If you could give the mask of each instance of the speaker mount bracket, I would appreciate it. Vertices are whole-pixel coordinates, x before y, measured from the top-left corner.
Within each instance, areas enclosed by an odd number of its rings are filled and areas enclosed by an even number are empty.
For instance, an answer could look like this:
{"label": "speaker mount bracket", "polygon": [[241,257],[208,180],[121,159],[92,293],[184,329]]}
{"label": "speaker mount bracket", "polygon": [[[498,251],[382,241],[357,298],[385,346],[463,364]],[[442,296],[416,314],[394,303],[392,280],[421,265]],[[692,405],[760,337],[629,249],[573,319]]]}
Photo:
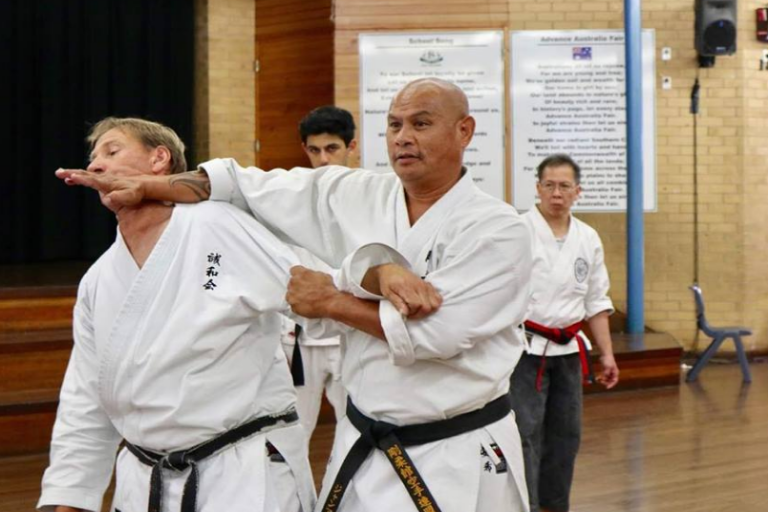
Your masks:
{"label": "speaker mount bracket", "polygon": [[698,54],[698,63],[700,68],[709,68],[714,67],[715,63],[715,56],[704,55]]}

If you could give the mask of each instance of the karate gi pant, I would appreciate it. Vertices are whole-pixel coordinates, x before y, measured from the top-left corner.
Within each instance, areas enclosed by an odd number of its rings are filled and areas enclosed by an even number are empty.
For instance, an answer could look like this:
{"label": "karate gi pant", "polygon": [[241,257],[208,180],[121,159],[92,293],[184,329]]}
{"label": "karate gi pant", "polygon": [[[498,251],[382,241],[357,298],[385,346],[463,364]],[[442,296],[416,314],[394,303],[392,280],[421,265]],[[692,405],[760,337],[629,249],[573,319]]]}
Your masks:
{"label": "karate gi pant", "polygon": [[[311,470],[306,455],[306,447],[301,425],[294,425],[254,436],[231,446],[198,463],[199,483],[196,512],[310,512],[315,501]],[[111,512],[144,512],[148,506],[150,477],[152,468],[142,463],[124,447],[118,455],[116,466],[116,485]],[[184,484],[191,469],[179,472],[163,469],[163,494],[161,508],[164,512],[176,512],[180,510]],[[267,439],[283,456],[286,461],[274,461],[267,455],[266,444]]]}
{"label": "karate gi pant", "polygon": [[548,357],[540,393],[536,389],[536,379],[542,356],[525,354],[518,363],[511,379],[510,393],[522,441],[531,512],[539,512],[541,507],[558,512],[567,512],[570,508],[569,498],[581,436],[581,424],[583,395],[581,362],[578,353],[569,355]]}
{"label": "karate gi pant", "polygon": [[[405,448],[443,512],[528,512],[528,498],[525,484],[521,447],[513,412],[505,418],[478,430],[423,445],[411,446]],[[353,477],[339,506],[338,512],[418,512],[416,507],[392,466],[382,451],[374,449]],[[320,512],[340,466],[350,448],[361,434],[345,416],[337,425],[333,448],[315,511]],[[496,444],[501,448],[507,463],[507,472],[496,472],[490,458],[485,454],[491,444]]]}
{"label": "karate gi pant", "polygon": [[[304,386],[295,386],[297,398],[296,408],[299,415],[299,420],[304,428],[309,441],[316,426],[322,402],[324,391],[335,412],[337,423],[345,416],[346,404],[346,394],[341,379],[341,350],[339,345],[301,345],[301,352],[305,382]],[[290,367],[292,361],[294,345],[281,343]]]}

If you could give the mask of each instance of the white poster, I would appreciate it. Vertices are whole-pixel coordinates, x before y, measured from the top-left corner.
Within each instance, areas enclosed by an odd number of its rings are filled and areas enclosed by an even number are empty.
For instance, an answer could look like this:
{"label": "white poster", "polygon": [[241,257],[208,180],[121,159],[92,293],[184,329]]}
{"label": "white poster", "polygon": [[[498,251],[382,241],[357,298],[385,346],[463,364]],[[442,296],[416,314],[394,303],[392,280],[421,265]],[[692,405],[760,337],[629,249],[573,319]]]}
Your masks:
{"label": "white poster", "polygon": [[362,168],[374,170],[391,170],[386,147],[386,118],[390,102],[396,92],[409,82],[418,78],[433,77],[444,79],[461,87],[468,96],[471,114],[477,121],[476,131],[472,142],[465,152],[464,164],[471,172],[474,180],[482,190],[500,199],[504,199],[505,152],[504,147],[504,82],[503,33],[498,31],[482,32],[361,34],[359,38],[361,84],[360,90],[362,133],[361,156]]}
{"label": "white poster", "polygon": [[[568,153],[582,168],[582,195],[573,210],[584,212],[626,212],[626,109],[624,32],[613,30],[577,30],[573,31],[524,31],[511,33],[512,161],[513,206],[523,211],[530,209],[536,202],[536,165],[548,155],[555,153]],[[653,29],[642,32],[643,148],[644,211],[656,211],[655,136],[655,46]]]}

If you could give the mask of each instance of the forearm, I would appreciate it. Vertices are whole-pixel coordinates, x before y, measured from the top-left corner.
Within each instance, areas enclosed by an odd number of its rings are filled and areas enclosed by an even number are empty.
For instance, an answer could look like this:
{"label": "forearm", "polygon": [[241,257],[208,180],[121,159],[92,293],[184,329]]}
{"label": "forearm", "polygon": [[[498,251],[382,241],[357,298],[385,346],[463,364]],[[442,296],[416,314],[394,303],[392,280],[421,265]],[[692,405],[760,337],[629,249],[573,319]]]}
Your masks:
{"label": "forearm", "polygon": [[588,319],[588,324],[593,335],[595,341],[602,355],[613,355],[612,341],[611,339],[609,323],[609,311],[603,311]]}
{"label": "forearm", "polygon": [[78,508],[75,508],[67,506],[56,506],[54,510],[54,512],[83,512],[83,510]]}
{"label": "forearm", "polygon": [[189,172],[167,176],[146,176],[141,178],[142,187],[145,199],[178,203],[194,203],[206,200],[210,197],[211,188],[209,178],[203,169]]}
{"label": "forearm", "polygon": [[364,332],[381,340],[386,342],[386,337],[379,316],[379,303],[357,298],[350,294],[345,292],[339,292],[337,296],[328,304],[328,318]]}

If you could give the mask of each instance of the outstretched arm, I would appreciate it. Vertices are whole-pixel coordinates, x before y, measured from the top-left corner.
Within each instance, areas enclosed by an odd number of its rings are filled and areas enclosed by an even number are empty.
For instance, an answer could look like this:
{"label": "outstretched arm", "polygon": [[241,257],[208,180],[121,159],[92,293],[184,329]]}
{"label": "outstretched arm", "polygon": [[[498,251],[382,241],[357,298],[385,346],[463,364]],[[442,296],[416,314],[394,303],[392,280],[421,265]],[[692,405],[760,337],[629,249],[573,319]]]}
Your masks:
{"label": "outstretched arm", "polygon": [[208,199],[211,191],[208,175],[202,170],[198,170],[179,174],[159,176],[137,175],[122,175],[118,172],[107,174],[74,169],[60,169],[55,172],[58,178],[64,180],[66,184],[84,186],[97,190],[104,195],[103,202],[109,209],[134,206],[143,201],[152,200],[179,203],[194,203]]}

